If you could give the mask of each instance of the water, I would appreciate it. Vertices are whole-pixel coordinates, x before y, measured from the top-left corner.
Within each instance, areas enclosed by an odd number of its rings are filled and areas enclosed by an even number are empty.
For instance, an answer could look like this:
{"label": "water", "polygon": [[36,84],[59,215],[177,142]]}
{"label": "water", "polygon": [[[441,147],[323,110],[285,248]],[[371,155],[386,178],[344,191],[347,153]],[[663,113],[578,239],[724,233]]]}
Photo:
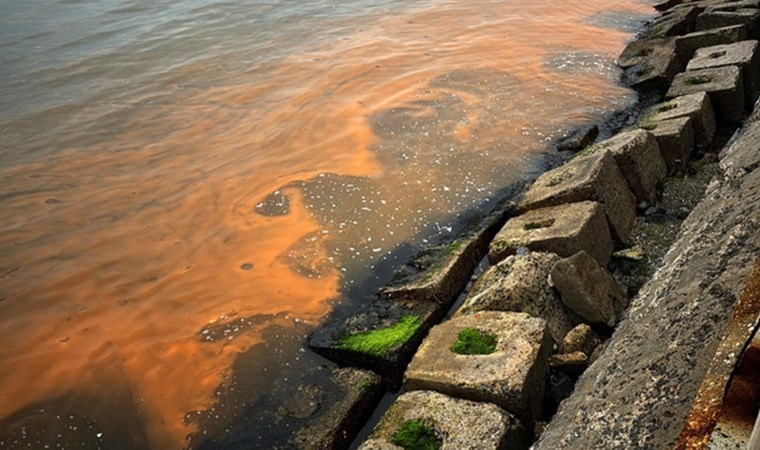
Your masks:
{"label": "water", "polygon": [[614,61],[639,19],[652,9],[634,0],[503,1],[473,0],[225,1],[27,0],[0,3],[0,339],[0,447],[57,445],[112,448],[175,448],[200,446],[211,436],[225,436],[248,409],[321,360],[302,347],[305,338],[338,301],[360,305],[417,246],[453,235],[463,212],[493,204],[501,190],[541,170],[546,143],[579,122],[596,121],[634,101],[632,93],[618,86]]}

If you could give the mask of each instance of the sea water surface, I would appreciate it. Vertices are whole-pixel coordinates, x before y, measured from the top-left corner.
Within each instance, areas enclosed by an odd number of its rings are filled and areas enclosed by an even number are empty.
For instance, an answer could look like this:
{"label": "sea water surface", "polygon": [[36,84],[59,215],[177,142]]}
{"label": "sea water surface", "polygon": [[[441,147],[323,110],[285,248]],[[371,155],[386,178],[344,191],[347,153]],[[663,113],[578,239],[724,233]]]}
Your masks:
{"label": "sea water surface", "polygon": [[[0,389],[0,448],[195,448],[224,437],[246,412],[321,360],[305,348],[305,337],[338,302],[361,305],[417,247],[454,235],[457,221],[466,211],[488,208],[506,188],[541,171],[548,142],[580,123],[601,120],[634,100],[633,93],[619,86],[614,60],[650,6],[635,0],[225,0],[0,0]],[[267,423],[246,426],[268,448]]]}

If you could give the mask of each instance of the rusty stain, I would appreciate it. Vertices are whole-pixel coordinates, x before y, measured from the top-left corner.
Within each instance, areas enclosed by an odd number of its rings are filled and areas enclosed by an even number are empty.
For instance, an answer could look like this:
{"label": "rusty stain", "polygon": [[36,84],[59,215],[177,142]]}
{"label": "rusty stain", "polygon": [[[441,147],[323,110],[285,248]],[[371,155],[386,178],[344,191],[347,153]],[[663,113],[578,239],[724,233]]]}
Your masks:
{"label": "rusty stain", "polygon": [[[747,343],[758,331],[758,317],[760,313],[760,258],[758,258],[733,313],[722,341],[716,353],[708,373],[701,386],[692,410],[685,424],[675,448],[679,450],[706,448],[713,431],[720,419],[734,423],[748,421],[750,428],[754,422],[754,415],[749,418],[755,408],[758,386],[754,379],[760,370],[760,346],[757,342]],[[732,373],[737,369],[732,382]],[[743,357],[738,366],[739,356]],[[744,348],[740,353],[736,350],[740,348]]]}

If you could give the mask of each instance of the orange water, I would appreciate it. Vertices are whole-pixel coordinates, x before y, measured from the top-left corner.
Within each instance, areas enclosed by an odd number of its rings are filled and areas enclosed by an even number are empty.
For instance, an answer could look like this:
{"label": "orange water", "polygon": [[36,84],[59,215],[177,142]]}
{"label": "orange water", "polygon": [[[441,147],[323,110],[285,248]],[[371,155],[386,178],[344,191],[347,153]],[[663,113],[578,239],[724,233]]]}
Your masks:
{"label": "orange water", "polygon": [[[234,3],[160,2],[146,6],[128,1],[97,2],[87,0],[0,6],[2,48],[0,132],[0,404],[0,419],[56,398],[99,417],[116,406],[133,408],[146,442],[154,448],[180,448],[199,425],[183,419],[190,411],[209,410],[238,355],[264,343],[263,330],[317,325],[330,310],[332,299],[350,300],[351,288],[378,276],[375,266],[389,261],[399,244],[418,245],[456,231],[448,228],[463,211],[493,202],[499,190],[537,171],[547,142],[576,123],[597,120],[632,101],[632,94],[619,86],[612,62],[631,34],[609,25],[613,18],[649,14],[650,7],[632,0],[494,1],[347,2],[343,4],[273,1],[242,5]],[[254,369],[278,373],[283,363],[262,347]],[[271,193],[290,204],[272,216],[259,214]],[[227,332],[210,339],[211,331],[226,324]]]}

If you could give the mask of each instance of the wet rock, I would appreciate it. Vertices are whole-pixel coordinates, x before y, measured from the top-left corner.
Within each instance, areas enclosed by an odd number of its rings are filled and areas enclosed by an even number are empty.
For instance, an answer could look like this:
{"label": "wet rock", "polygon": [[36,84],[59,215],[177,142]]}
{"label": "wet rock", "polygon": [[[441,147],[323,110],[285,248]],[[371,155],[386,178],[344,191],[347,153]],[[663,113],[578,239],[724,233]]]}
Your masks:
{"label": "wet rock", "polygon": [[516,211],[522,213],[539,208],[589,200],[598,202],[604,210],[613,236],[619,242],[625,241],[635,218],[635,197],[631,192],[623,175],[617,165],[613,156],[604,152],[577,158],[562,166],[547,172],[540,176],[522,196],[516,206]]}
{"label": "wet rock", "polygon": [[588,355],[592,355],[594,351],[600,344],[601,340],[597,334],[586,324],[579,324],[569,332],[562,341],[560,348],[560,352],[566,354],[577,352],[582,352]]}
{"label": "wet rock", "polygon": [[703,7],[693,6],[679,5],[653,21],[641,34],[642,37],[649,38],[662,38],[670,36],[679,36],[694,31],[696,26],[698,17],[704,9]]}
{"label": "wet rock", "polygon": [[742,24],[723,27],[690,33],[676,38],[676,49],[681,60],[688,62],[692,57],[697,49],[714,45],[727,44],[742,41],[747,39],[747,26]]}
{"label": "wet rock", "polygon": [[550,357],[549,362],[551,368],[565,373],[573,377],[579,377],[588,367],[589,363],[589,359],[588,355],[577,350],[576,352],[563,354],[555,354]]}
{"label": "wet rock", "polygon": [[697,93],[674,98],[670,101],[653,106],[637,124],[640,127],[646,129],[660,121],[678,118],[689,117],[694,130],[694,137],[695,147],[703,151],[709,149],[715,136],[716,126],[715,116],[712,104],[708,95],[704,92]]}
{"label": "wet rock", "polygon": [[498,264],[487,269],[473,286],[456,315],[461,315],[484,310],[522,312],[546,320],[549,331],[554,341],[559,343],[572,327],[573,323],[556,293],[548,281],[549,274],[553,266],[560,258],[556,254],[550,253],[530,252],[526,254],[510,256]]}
{"label": "wet rock", "polygon": [[255,206],[255,210],[258,214],[266,216],[278,216],[287,215],[290,211],[290,198],[281,190],[277,190],[269,194],[269,195]]}
{"label": "wet rock", "polygon": [[558,261],[552,270],[551,275],[552,281],[558,290],[563,303],[571,310],[590,323],[610,327],[614,326],[622,316],[628,305],[628,299],[625,293],[616,280],[587,253],[583,251],[571,257]]}
{"label": "wet rock", "polygon": [[[421,346],[405,373],[404,387],[408,390],[427,389],[466,399],[493,403],[531,424],[541,415],[543,394],[548,373],[547,360],[551,351],[551,339],[547,331],[545,321],[519,313],[485,311],[453,318],[433,328]],[[462,331],[469,328],[473,328],[496,337],[495,348],[491,354],[457,354],[450,349]]]}
{"label": "wet rock", "polygon": [[530,434],[516,419],[495,405],[453,398],[436,392],[426,391],[416,391],[403,394],[393,404],[369,437],[358,449],[363,450],[388,450],[401,448],[392,443],[394,434],[408,421],[419,420],[441,440],[441,450],[482,450],[513,449],[518,450],[527,449],[530,444]]}
{"label": "wet rock", "polygon": [[727,66],[689,71],[678,74],[674,79],[672,84],[666,95],[668,99],[699,92],[705,92],[709,95],[715,111],[717,120],[734,124],[741,118],[744,107],[744,86],[740,69],[734,66]]}
{"label": "wet rock", "polygon": [[745,107],[751,111],[760,89],[760,52],[758,52],[758,40],[749,40],[729,44],[717,45],[698,49],[687,66],[687,71],[730,66],[737,66],[741,68],[745,94]]}
{"label": "wet rock", "polygon": [[661,154],[667,166],[668,174],[684,174],[686,170],[686,166],[692,152],[694,145],[694,131],[691,117],[682,117],[673,119],[663,120],[656,122],[651,122],[647,125],[649,132],[657,139]]}
{"label": "wet rock", "polygon": [[571,135],[560,140],[555,148],[559,151],[566,151],[575,152],[579,151],[593,143],[599,133],[599,128],[595,125],[590,125],[581,127],[574,131]]}
{"label": "wet rock", "polygon": [[519,248],[526,247],[531,250],[554,253],[564,257],[570,256],[582,250],[586,250],[602,264],[607,264],[613,248],[612,240],[602,207],[596,202],[585,201],[558,206],[536,209],[509,220],[490,243],[489,260],[494,264],[517,252]]}
{"label": "wet rock", "polygon": [[618,59],[618,63],[624,70],[623,78],[626,85],[639,90],[652,91],[665,91],[672,80],[683,68],[683,63],[676,50],[674,37],[664,39],[640,39],[628,44]]}

